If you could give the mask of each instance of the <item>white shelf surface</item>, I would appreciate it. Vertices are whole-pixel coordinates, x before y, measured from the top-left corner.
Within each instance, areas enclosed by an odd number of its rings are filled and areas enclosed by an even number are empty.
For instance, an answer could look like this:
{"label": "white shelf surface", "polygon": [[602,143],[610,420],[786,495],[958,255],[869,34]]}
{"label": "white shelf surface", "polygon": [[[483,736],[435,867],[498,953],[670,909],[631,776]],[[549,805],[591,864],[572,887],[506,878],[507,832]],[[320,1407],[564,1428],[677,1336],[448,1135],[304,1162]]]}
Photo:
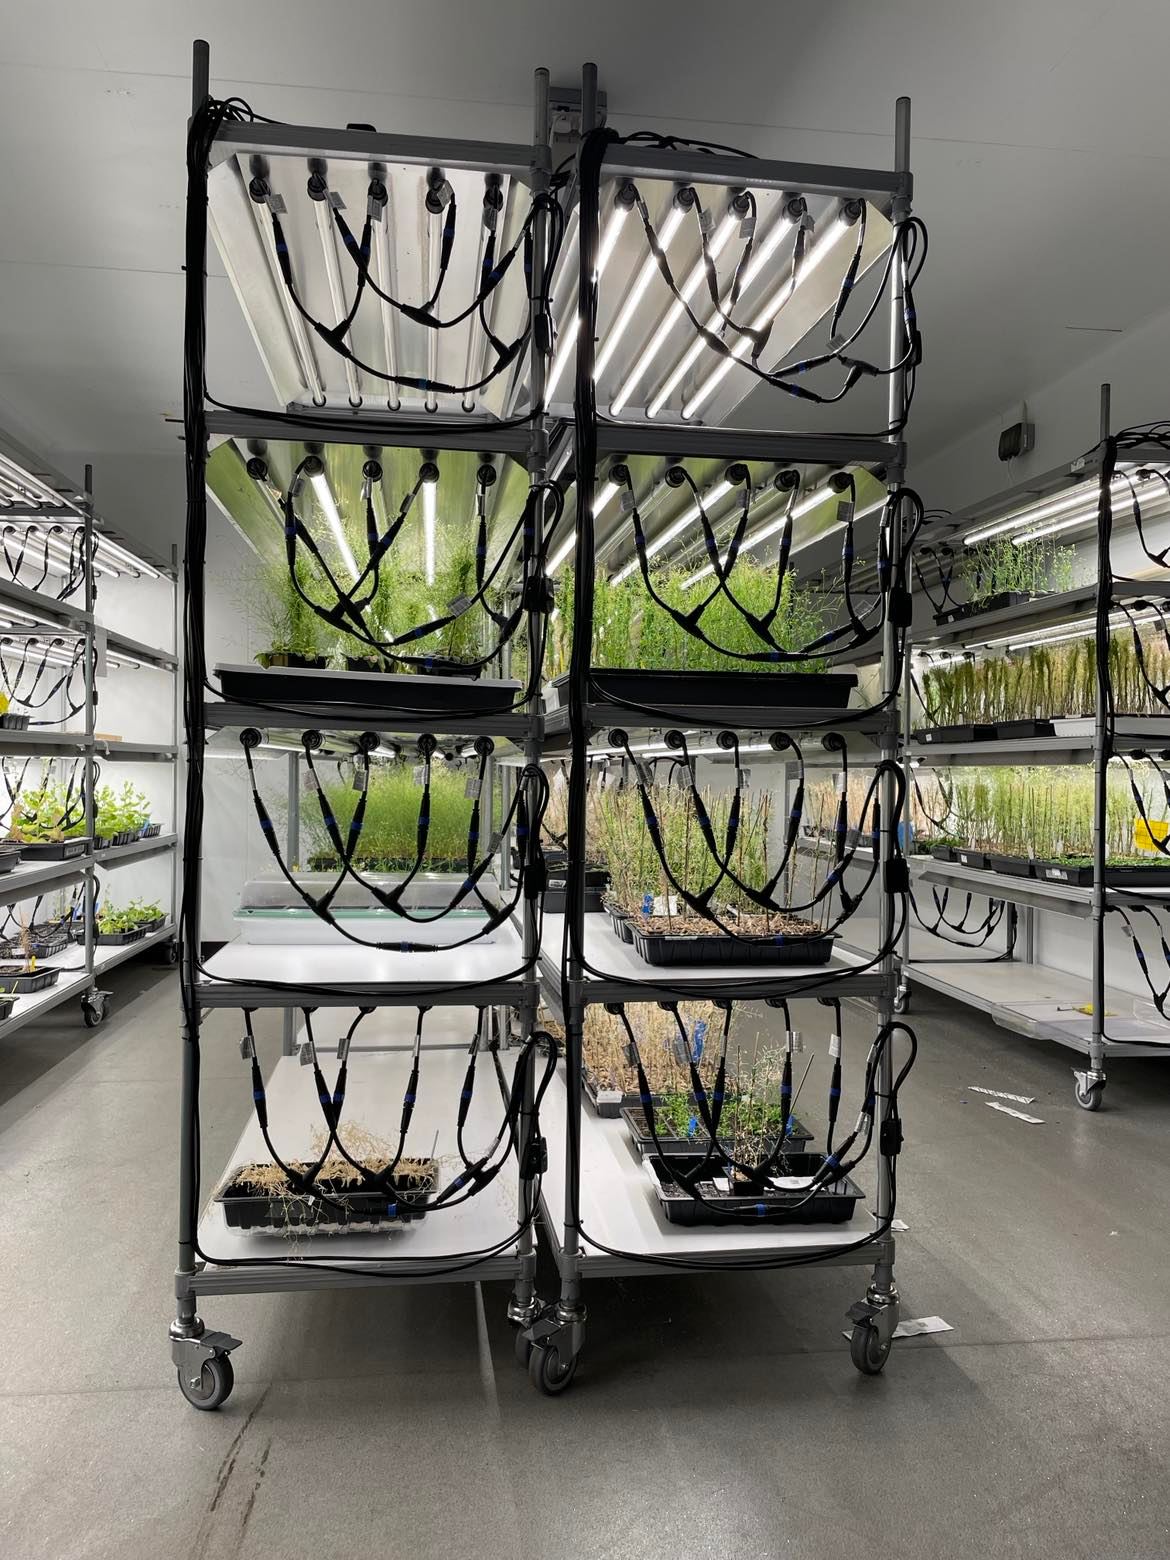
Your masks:
{"label": "white shelf surface", "polygon": [[[408,953],[337,944],[258,945],[232,940],[206,960],[199,988],[210,997],[218,984],[246,983],[295,988],[336,987],[345,993],[377,995],[378,990],[400,986],[438,985],[467,988],[470,996],[476,986],[510,977],[523,964],[523,951],[514,931],[505,923],[491,944],[442,949],[426,953]],[[424,941],[426,927],[419,927],[417,934]]]}
{"label": "white shelf surface", "polygon": [[[917,964],[912,961],[904,969],[911,986],[922,985],[985,1011],[999,1026],[1035,1038],[1052,1040],[1087,1055],[1092,1021],[1089,1014],[1077,1010],[1092,1003],[1090,980],[1039,964],[1010,961],[982,964],[973,961]],[[1106,1044],[1106,1055],[1121,1058],[1170,1058],[1170,1024],[1141,1016],[1142,999],[1115,988],[1106,988],[1105,1030],[1117,1040]],[[1146,1045],[1126,1044],[1127,1040],[1158,1042],[1162,1049]]]}
{"label": "white shelf surface", "polygon": [[[855,970],[866,961],[864,956],[843,950],[837,942],[832,959],[827,964],[653,966],[639,957],[632,945],[623,942],[613,931],[609,916],[601,912],[584,915],[584,952],[587,963],[604,973],[600,976],[587,975],[587,982],[611,981],[674,987],[709,987],[712,983],[733,982],[740,986],[750,986],[752,981],[773,986],[788,981],[795,983],[828,979]],[[564,915],[545,914],[541,958],[547,972],[560,971],[564,931]]]}
{"label": "white shelf surface", "polygon": [[[1004,931],[1002,922],[987,945],[965,947],[933,933],[914,922],[911,911],[910,946],[911,960],[977,963],[993,961],[996,954],[1002,951]],[[866,957],[872,958],[879,941],[879,923],[877,917],[855,912],[842,927],[841,932],[851,948]],[[901,956],[902,942],[899,937],[894,951]],[[950,912],[957,915],[961,907],[951,903]],[[933,901],[922,908],[933,912]]]}
{"label": "white shelf surface", "polygon": [[[457,1206],[392,1230],[330,1235],[230,1229],[213,1194],[239,1166],[272,1162],[253,1112],[219,1180],[204,1188],[209,1197],[197,1228],[200,1247],[212,1257],[229,1261],[246,1258],[285,1263],[292,1257],[309,1267],[324,1262],[321,1278],[324,1288],[337,1283],[332,1269],[353,1257],[391,1260],[353,1263],[353,1271],[410,1277],[411,1271],[450,1264],[452,1277],[510,1276],[514,1269],[519,1190],[516,1161],[513,1155],[488,1187]],[[456,1116],[467,1060],[452,1051],[423,1055],[416,1106],[404,1150],[408,1156],[438,1155],[442,1162],[441,1186],[448,1184],[461,1167],[455,1148]],[[302,1067],[296,1057],[281,1057],[265,1079],[270,1137],[284,1161],[311,1159],[325,1129],[311,1067]],[[351,1056],[340,1137],[346,1143],[346,1128],[360,1126],[385,1141],[396,1142],[410,1063],[408,1054]],[[489,1056],[482,1054],[463,1136],[469,1159],[488,1150],[504,1119],[504,1105]],[[223,1274],[226,1289],[233,1270],[216,1261],[200,1274],[199,1289],[215,1293],[217,1274]],[[502,1253],[467,1268],[465,1254],[506,1243]],[[399,1017],[399,1033],[404,1040],[413,1035],[413,1018]],[[246,1064],[241,1064],[240,1089],[250,1098],[251,1084]],[[515,1057],[502,1052],[501,1064],[509,1077]],[[325,1077],[332,1083],[334,1068],[328,1064]],[[287,1271],[275,1266],[274,1278]]]}
{"label": "white shelf surface", "polygon": [[[652,1266],[652,1258],[705,1261],[722,1256],[744,1259],[834,1251],[845,1261],[849,1255],[847,1248],[874,1232],[874,1221],[868,1204],[859,1198],[852,1220],[842,1224],[747,1226],[717,1224],[692,1226],[670,1224],[662,1214],[637,1151],[621,1118],[600,1118],[586,1102],[582,1107],[580,1219],[585,1230],[604,1245],[647,1262],[646,1271],[668,1273],[672,1268]],[[547,1091],[541,1110],[541,1128],[548,1141],[549,1166],[542,1184],[543,1217],[557,1247],[563,1246],[567,1093],[562,1069]],[[600,1273],[630,1271],[631,1262],[609,1255],[582,1237],[585,1270]],[[856,1251],[854,1261],[864,1265],[875,1260],[872,1245]]]}

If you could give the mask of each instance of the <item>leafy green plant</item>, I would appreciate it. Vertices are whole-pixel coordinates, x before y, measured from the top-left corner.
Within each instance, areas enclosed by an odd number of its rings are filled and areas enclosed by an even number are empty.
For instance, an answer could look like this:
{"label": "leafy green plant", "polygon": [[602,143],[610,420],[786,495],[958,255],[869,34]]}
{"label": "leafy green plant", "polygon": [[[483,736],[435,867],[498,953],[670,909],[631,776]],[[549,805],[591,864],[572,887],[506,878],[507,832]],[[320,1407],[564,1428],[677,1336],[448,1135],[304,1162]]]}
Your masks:
{"label": "leafy green plant", "polygon": [[65,786],[44,779],[39,787],[25,787],[14,802],[9,838],[27,844],[56,843],[66,839],[82,837],[85,831],[84,812],[78,795],[69,796]]}
{"label": "leafy green plant", "polygon": [[999,594],[1007,592],[1029,595],[1066,591],[1072,586],[1076,556],[1076,548],[1057,544],[1046,537],[1018,544],[1005,537],[997,537],[978,544],[966,551],[958,567],[958,576],[966,587],[970,601],[978,605]]}
{"label": "leafy green plant", "polygon": [[[705,608],[699,624],[718,650],[688,632],[646,592],[640,573],[619,580],[599,575],[594,587],[594,638],[592,664],[596,667],[639,667],[660,670],[822,671],[824,659],[815,657],[799,662],[742,661],[735,656],[764,651],[767,647],[735,605],[722,592]],[[787,572],[781,586],[779,605],[769,633],[786,650],[797,651],[821,634],[826,622],[825,598],[819,591],[798,583],[792,571]],[[776,595],[776,570],[743,558],[736,564],[731,583],[735,596],[748,613],[762,618],[772,610]],[[549,640],[548,671],[553,678],[567,672],[572,639],[572,570],[557,585],[558,616]],[[655,573],[655,588],[662,600],[683,613],[692,612],[703,599],[704,581],[688,589],[686,582],[693,570],[676,566]]]}
{"label": "leafy green plant", "polygon": [[159,903],[145,903],[136,900],[123,907],[118,907],[107,900],[99,907],[96,919],[96,930],[101,935],[115,935],[134,930],[162,919],[163,912]]}
{"label": "leafy green plant", "polygon": [[[372,764],[365,817],[354,861],[366,870],[394,871],[410,867],[415,860],[417,827],[422,791],[414,776],[414,765],[406,760]],[[469,770],[450,768],[440,761],[432,766],[428,841],[423,864],[425,870],[463,870],[467,860],[467,833],[474,800],[466,795]],[[338,860],[315,796],[310,794],[302,800],[302,826],[309,845],[308,862],[325,866]],[[324,797],[344,839],[360,795],[348,778],[323,782]]]}

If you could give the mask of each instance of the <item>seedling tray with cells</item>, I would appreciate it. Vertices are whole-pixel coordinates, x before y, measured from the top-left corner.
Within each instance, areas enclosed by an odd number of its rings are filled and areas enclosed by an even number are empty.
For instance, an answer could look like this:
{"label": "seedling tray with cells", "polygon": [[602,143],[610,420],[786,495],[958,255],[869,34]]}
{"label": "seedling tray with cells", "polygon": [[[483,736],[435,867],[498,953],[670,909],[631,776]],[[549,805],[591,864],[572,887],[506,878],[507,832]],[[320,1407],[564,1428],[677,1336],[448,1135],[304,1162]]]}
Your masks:
{"label": "seedling tray with cells", "polygon": [[703,1155],[649,1156],[643,1162],[661,1212],[669,1222],[687,1225],[746,1223],[798,1224],[845,1223],[853,1216],[857,1201],[865,1196],[860,1187],[847,1176],[826,1185],[810,1196],[805,1183],[824,1166],[825,1156],[817,1152],[786,1155],[784,1172],[751,1179],[715,1174],[698,1182],[696,1188],[703,1200],[697,1201],[674,1180],[698,1172],[703,1168]]}
{"label": "seedling tray with cells", "polygon": [[[434,1159],[403,1161],[395,1172],[393,1192],[371,1188],[358,1171],[336,1155],[327,1161],[311,1184],[321,1197],[312,1196],[296,1188],[275,1164],[253,1164],[239,1167],[215,1196],[230,1227],[274,1232],[352,1230],[374,1233],[421,1220],[426,1214],[428,1200],[437,1183],[438,1165]],[[303,1176],[313,1167],[307,1162],[293,1162],[288,1168]]]}

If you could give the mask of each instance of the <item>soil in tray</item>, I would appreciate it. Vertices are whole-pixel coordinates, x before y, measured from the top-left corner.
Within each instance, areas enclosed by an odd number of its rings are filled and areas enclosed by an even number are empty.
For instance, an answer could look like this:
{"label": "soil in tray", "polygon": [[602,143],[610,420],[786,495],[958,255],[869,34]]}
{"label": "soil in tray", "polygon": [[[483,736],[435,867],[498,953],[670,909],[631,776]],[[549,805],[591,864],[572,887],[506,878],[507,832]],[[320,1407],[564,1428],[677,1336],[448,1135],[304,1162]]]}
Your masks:
{"label": "soil in tray", "polygon": [[[428,1198],[437,1186],[438,1164],[436,1160],[403,1160],[395,1173],[396,1191],[392,1194],[369,1187],[357,1171],[336,1155],[325,1162],[312,1184],[329,1200],[325,1204],[295,1191],[275,1164],[254,1164],[240,1167],[216,1196],[229,1226],[243,1229],[260,1228],[287,1230],[310,1228],[326,1231],[363,1226],[371,1228],[420,1220],[425,1215]],[[298,1172],[308,1171],[312,1165],[294,1160],[289,1167]]]}
{"label": "soil in tray", "polygon": [[655,917],[639,914],[627,918],[634,948],[641,958],[652,965],[753,964],[827,964],[832,952],[833,935],[822,933],[814,923],[790,915],[743,914],[733,922],[740,936],[734,937],[719,930],[713,923],[696,916]]}
{"label": "soil in tray", "polygon": [[[746,1224],[750,1222],[779,1224],[790,1223],[839,1223],[849,1221],[863,1192],[848,1176],[827,1185],[811,1197],[805,1187],[791,1188],[769,1182],[734,1182],[734,1189],[724,1190],[712,1180],[700,1181],[696,1188],[704,1202],[697,1201],[673,1181],[671,1170],[680,1175],[701,1168],[703,1155],[669,1156],[670,1170],[666,1168],[665,1159],[653,1154],[644,1161],[653,1177],[655,1190],[663,1215],[671,1222],[683,1224]],[[823,1166],[825,1156],[819,1153],[785,1154],[783,1175],[775,1177],[783,1183],[785,1177],[807,1179]]]}

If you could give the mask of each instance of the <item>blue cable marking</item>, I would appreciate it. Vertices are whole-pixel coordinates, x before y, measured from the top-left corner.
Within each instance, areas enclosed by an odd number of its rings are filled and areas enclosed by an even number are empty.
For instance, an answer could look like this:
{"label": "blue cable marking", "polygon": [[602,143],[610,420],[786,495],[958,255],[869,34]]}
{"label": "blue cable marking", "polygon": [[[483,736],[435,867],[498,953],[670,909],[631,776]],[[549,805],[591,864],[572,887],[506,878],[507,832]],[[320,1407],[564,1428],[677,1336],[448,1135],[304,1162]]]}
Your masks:
{"label": "blue cable marking", "polygon": [[841,1089],[838,1087],[832,1087],[829,1092],[829,1097],[832,1099],[840,1098],[841,1094]]}
{"label": "blue cable marking", "polygon": [[823,1163],[825,1168],[840,1168],[840,1162],[835,1154],[827,1154]]}
{"label": "blue cable marking", "polygon": [[413,1093],[407,1093],[404,1097],[404,1104],[414,1104],[416,1101],[416,1095]]}
{"label": "blue cable marking", "polygon": [[324,1106],[330,1106],[333,1102],[329,1093],[322,1093],[318,1095],[320,1103]]}
{"label": "blue cable marking", "polygon": [[263,1101],[265,1097],[264,1091],[262,1090],[254,1090],[253,1095],[254,1101],[259,1102]]}
{"label": "blue cable marking", "polygon": [[472,1097],[472,1091],[469,1089],[465,1089],[461,1091],[461,1099],[468,1100]]}
{"label": "blue cable marking", "polygon": [[397,1216],[397,1203],[387,1203],[387,1216],[393,1218]]}
{"label": "blue cable marking", "polygon": [[756,1211],[759,1216],[764,1216],[767,1212],[767,1206],[763,1203],[756,1203]]}
{"label": "blue cable marking", "polygon": [[649,1094],[640,1094],[639,1099],[641,1104],[646,1107],[652,1107],[653,1103],[653,1097]]}

